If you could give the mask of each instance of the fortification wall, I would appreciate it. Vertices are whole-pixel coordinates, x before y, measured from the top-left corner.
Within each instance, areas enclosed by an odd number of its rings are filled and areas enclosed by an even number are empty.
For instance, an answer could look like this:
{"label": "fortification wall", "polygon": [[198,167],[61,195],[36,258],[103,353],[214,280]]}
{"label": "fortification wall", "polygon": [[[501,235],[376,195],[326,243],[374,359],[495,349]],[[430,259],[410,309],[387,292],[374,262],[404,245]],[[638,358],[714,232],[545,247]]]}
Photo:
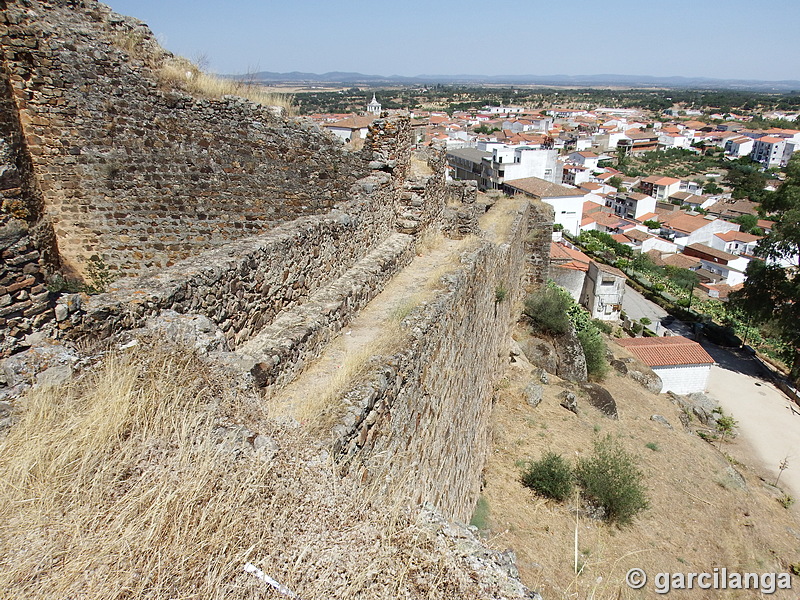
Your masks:
{"label": "fortification wall", "polygon": [[45,279],[58,265],[58,258],[55,252],[52,227],[42,216],[43,200],[32,174],[32,168],[12,94],[6,65],[0,56],[0,359],[19,346],[26,335],[52,318],[52,296],[45,286]]}
{"label": "fortification wall", "polygon": [[415,502],[431,502],[449,516],[466,522],[470,518],[480,490],[481,474],[489,446],[489,419],[495,383],[507,354],[511,327],[516,315],[514,311],[524,292],[526,277],[526,240],[531,214],[530,205],[515,217],[507,242],[499,245],[484,240],[475,251],[462,257],[462,268],[448,278],[446,291],[421,311],[410,316],[403,326],[411,333],[411,341],[403,351],[383,359],[373,368],[371,377],[344,396],[344,402],[349,408],[342,422],[333,428],[337,453],[349,471],[363,481],[375,477],[384,481],[391,491]]}
{"label": "fortification wall", "polygon": [[[104,338],[118,331],[140,326],[146,318],[166,309],[182,313],[196,313],[206,316],[222,329],[232,348],[249,339],[274,320],[276,316],[306,302],[311,294],[339,277],[389,233],[393,210],[391,202],[393,182],[388,174],[377,173],[359,181],[352,189],[353,200],[327,215],[304,217],[275,228],[264,234],[230,242],[222,247],[205,251],[174,266],[146,276],[131,278],[116,283],[112,292],[86,298],[79,310],[59,312],[59,327],[63,336],[71,339]],[[380,289],[382,282],[377,282],[367,296]]]}
{"label": "fortification wall", "polygon": [[301,125],[275,117],[271,110],[240,99],[200,100],[169,89],[159,76],[159,63],[169,55],[160,50],[147,27],[134,19],[118,16],[97,1],[34,0],[4,4],[0,19],[2,54],[32,169],[42,194],[44,212],[52,221],[64,265],[82,273],[88,258],[96,254],[122,275],[136,275],[167,266],[200,251],[264,231],[271,226],[307,215],[324,213],[346,198],[351,184],[369,171],[363,155],[345,152],[340,143],[311,124]]}

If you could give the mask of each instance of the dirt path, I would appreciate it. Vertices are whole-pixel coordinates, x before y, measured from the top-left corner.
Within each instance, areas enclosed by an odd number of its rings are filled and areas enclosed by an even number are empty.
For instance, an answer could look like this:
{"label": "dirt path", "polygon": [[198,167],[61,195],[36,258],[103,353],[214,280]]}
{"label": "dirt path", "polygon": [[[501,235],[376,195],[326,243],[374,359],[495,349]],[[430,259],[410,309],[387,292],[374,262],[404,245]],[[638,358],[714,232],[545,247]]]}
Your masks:
{"label": "dirt path", "polygon": [[766,380],[719,366],[712,366],[708,389],[709,395],[719,402],[725,411],[737,420],[742,444],[735,442],[723,449],[742,462],[756,461],[765,469],[771,484],[777,478],[781,461],[788,457],[789,468],[784,471],[780,479],[780,486],[788,491],[795,498],[800,498],[800,410],[781,392]]}
{"label": "dirt path", "polygon": [[[328,407],[334,395],[344,391],[348,383],[359,374],[371,356],[392,351],[402,340],[401,322],[415,307],[431,298],[440,286],[441,277],[459,266],[461,253],[477,245],[477,238],[455,240],[438,237],[421,244],[421,248],[410,264],[395,277],[325,349],[320,357],[292,382],[269,399],[269,410],[273,415],[290,416],[305,424],[314,420]],[[500,201],[479,220],[486,238],[494,242],[502,241],[523,201],[508,198]]]}

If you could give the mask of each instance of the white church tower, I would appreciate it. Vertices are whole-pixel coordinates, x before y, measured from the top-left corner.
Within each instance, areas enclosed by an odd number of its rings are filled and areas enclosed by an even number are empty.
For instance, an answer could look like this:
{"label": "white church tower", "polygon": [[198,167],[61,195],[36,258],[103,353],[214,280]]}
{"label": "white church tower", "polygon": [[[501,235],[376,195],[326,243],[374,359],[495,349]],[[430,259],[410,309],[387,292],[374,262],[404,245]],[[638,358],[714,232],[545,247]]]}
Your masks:
{"label": "white church tower", "polygon": [[381,110],[381,104],[377,101],[374,92],[373,97],[367,106],[367,113],[372,114],[379,117]]}

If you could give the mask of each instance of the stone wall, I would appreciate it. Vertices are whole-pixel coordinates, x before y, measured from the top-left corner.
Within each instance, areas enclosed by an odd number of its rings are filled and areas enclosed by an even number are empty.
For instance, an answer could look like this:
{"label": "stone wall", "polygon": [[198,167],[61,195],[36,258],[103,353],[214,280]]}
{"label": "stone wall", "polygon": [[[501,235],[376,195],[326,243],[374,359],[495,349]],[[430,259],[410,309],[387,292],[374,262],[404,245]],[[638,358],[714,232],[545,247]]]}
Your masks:
{"label": "stone wall", "polygon": [[[158,72],[168,54],[158,48],[150,31],[137,20],[116,15],[98,1],[32,0],[9,3],[0,14],[2,53],[35,178],[42,193],[44,211],[52,220],[64,265],[79,273],[85,271],[86,259],[96,254],[120,274],[135,275],[170,265],[197,252],[264,231],[270,227],[306,215],[324,213],[346,199],[352,183],[369,172],[363,155],[345,152],[340,143],[311,124],[300,124],[276,118],[272,110],[240,99],[200,100],[170,89]],[[372,145],[394,159],[397,171],[404,172],[407,161],[393,146],[397,131],[389,131]],[[384,127],[390,130],[396,126],[387,121]]]}
{"label": "stone wall", "polygon": [[529,285],[535,288],[546,283],[549,277],[550,261],[550,245],[552,238],[552,230],[554,219],[553,209],[549,204],[536,200],[531,200],[531,217],[528,223],[528,230],[525,245],[525,250],[527,257],[527,275]]}
{"label": "stone wall", "polygon": [[508,242],[498,245],[485,241],[473,252],[462,257],[463,267],[447,278],[447,291],[403,322],[412,339],[404,350],[377,363],[365,381],[345,395],[344,403],[348,408],[343,420],[333,431],[338,456],[348,470],[362,481],[376,477],[386,482],[392,491],[415,502],[431,502],[450,517],[468,522],[480,491],[481,474],[489,446],[489,419],[495,382],[507,357],[511,326],[515,316],[512,311],[524,292],[526,255],[525,242],[531,215],[530,206],[515,218]]}
{"label": "stone wall", "polygon": [[150,275],[119,281],[112,292],[89,297],[78,310],[60,311],[58,326],[62,336],[71,339],[104,338],[118,331],[140,326],[146,318],[164,310],[205,315],[223,330],[230,345],[234,347],[251,338],[274,320],[277,315],[302,304],[316,291],[336,279],[390,234],[393,216],[391,176],[377,172],[358,182],[351,190],[352,200],[327,215],[301,218],[258,236],[233,241]]}
{"label": "stone wall", "polygon": [[45,287],[45,277],[59,265],[54,248],[52,228],[42,217],[42,197],[33,177],[32,168],[11,90],[7,65],[0,55],[0,359],[23,347],[25,336],[52,318],[52,296]]}

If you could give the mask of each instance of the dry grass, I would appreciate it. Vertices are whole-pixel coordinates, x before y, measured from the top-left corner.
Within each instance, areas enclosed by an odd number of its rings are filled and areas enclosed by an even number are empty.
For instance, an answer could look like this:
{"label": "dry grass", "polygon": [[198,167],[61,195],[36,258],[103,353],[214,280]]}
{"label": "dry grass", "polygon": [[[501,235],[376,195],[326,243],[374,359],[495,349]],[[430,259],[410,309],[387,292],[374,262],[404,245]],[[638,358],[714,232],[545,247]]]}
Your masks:
{"label": "dry grass", "polygon": [[[257,398],[232,392],[233,385],[186,353],[137,350],[137,354],[110,357],[96,371],[67,387],[35,390],[21,401],[21,417],[0,442],[0,597],[50,599],[182,598],[189,599],[278,597],[242,568],[248,560],[304,598],[462,598],[477,597],[468,572],[436,549],[434,539],[399,510],[388,512],[360,495],[351,483],[335,478],[326,458],[294,431],[280,431],[262,417]],[[272,460],[253,449],[247,441],[228,442],[219,434],[219,423],[244,422],[252,431],[270,435],[280,447]]]}
{"label": "dry grass", "polygon": [[159,79],[163,85],[177,87],[193,95],[210,99],[219,99],[227,95],[241,97],[262,105],[270,107],[274,106],[281,107],[287,115],[294,114],[293,96],[272,91],[265,87],[251,82],[223,78],[202,71],[195,65],[186,59],[182,58],[172,58],[163,61],[157,71]]}
{"label": "dry grass", "polygon": [[188,59],[165,52],[153,38],[139,30],[114,35],[111,41],[114,46],[130,55],[140,59],[152,69],[163,87],[179,89],[197,97],[209,99],[220,99],[224,96],[237,96],[268,107],[278,107],[287,117],[295,114],[293,95],[275,91],[250,81],[226,79],[203,71],[200,67]]}
{"label": "dry grass", "polygon": [[[724,455],[698,437],[684,432],[678,419],[678,408],[662,396],[653,395],[631,380],[612,372],[603,384],[614,396],[621,416],[617,422],[603,416],[578,395],[579,417],[559,406],[560,379],[551,375],[542,403],[534,410],[525,401],[522,391],[530,380],[532,366],[521,362],[509,367],[507,385],[499,390],[492,423],[494,444],[485,473],[487,485],[482,494],[489,501],[491,530],[517,552],[523,581],[547,598],[609,599],[650,597],[631,590],[623,583],[626,571],[640,566],[652,577],[657,572],[712,572],[715,566],[754,572],[786,572],[791,564],[800,562],[800,522],[796,509],[785,510],[764,487],[754,470],[737,466],[747,481],[747,490],[719,484],[729,464]],[[561,504],[540,498],[521,484],[519,461],[539,458],[545,450],[554,450],[571,461],[591,451],[593,437],[608,433],[618,437],[627,450],[637,456],[643,469],[651,505],[631,526],[620,529],[589,517],[581,504],[578,524],[581,575],[574,574],[575,500]],[[650,420],[652,414],[664,415],[676,429],[669,429]],[[726,591],[712,597],[751,598],[757,594]],[[676,597],[710,597],[694,590]],[[773,598],[797,597],[776,592]],[[659,451],[650,450],[646,444],[656,444]]]}
{"label": "dry grass", "polygon": [[374,357],[390,355],[402,348],[409,336],[400,325],[400,320],[393,314],[390,321],[382,326],[378,335],[345,356],[342,362],[331,377],[326,380],[323,388],[316,394],[307,396],[304,402],[297,407],[295,417],[306,424],[311,432],[327,431],[341,416],[341,399],[360,380],[368,374]]}
{"label": "dry grass", "polygon": [[511,225],[516,217],[519,213],[529,201],[525,198],[519,196],[515,197],[503,196],[497,200],[490,210],[480,216],[478,220],[481,231],[485,232],[490,240],[496,243],[501,243],[506,241]]}

